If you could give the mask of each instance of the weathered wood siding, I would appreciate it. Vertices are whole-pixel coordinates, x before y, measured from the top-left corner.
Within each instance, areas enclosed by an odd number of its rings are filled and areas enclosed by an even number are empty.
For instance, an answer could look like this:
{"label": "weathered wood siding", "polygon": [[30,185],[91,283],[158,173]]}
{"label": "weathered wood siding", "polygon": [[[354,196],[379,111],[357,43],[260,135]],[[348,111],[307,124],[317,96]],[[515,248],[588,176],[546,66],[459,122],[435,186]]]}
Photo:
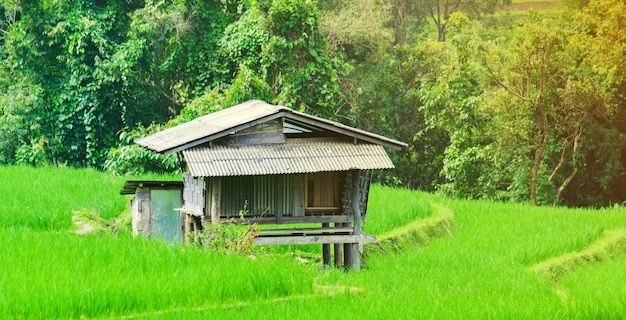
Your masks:
{"label": "weathered wood siding", "polygon": [[343,199],[343,213],[346,215],[353,215],[353,208],[352,204],[353,200],[352,191],[352,174],[359,174],[359,193],[358,198],[360,202],[359,206],[361,214],[364,221],[367,211],[367,206],[371,181],[372,174],[371,170],[356,170],[348,172],[346,179],[344,180]]}
{"label": "weathered wood siding", "polygon": [[135,192],[135,197],[131,200],[132,216],[132,229],[133,235],[141,235],[149,237],[151,233],[151,214],[150,191],[149,189],[140,189],[138,188]]}
{"label": "weathered wood siding", "polygon": [[318,173],[307,174],[306,193],[306,210],[310,212],[320,211],[324,212],[341,212],[342,208],[343,185],[346,174],[346,172],[322,172]]}
{"label": "weathered wood siding", "polygon": [[282,119],[275,119],[237,132],[221,139],[217,143],[225,146],[240,145],[252,145],[267,144],[284,143],[286,138],[283,132],[283,126]]}
{"label": "weathered wood siding", "polygon": [[185,173],[183,176],[184,187],[183,192],[183,207],[184,209],[201,215],[205,214],[205,202],[206,186],[205,181]]}

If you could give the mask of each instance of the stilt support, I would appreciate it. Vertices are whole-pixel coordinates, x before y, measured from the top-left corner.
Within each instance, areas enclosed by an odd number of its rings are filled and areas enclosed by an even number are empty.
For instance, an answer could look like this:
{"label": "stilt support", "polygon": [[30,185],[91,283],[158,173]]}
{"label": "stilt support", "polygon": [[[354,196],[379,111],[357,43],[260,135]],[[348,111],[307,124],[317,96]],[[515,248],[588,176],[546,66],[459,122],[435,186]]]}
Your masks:
{"label": "stilt support", "polygon": [[[334,266],[338,268],[343,266],[343,244],[339,243],[335,243],[333,244],[334,254]],[[343,223],[336,223],[333,225],[337,228],[341,228],[343,227]]]}
{"label": "stilt support", "polygon": [[[331,264],[331,253],[330,244],[322,244],[323,262],[324,266],[330,266]],[[322,226],[322,228],[329,228],[331,224],[327,223],[323,223]]]}

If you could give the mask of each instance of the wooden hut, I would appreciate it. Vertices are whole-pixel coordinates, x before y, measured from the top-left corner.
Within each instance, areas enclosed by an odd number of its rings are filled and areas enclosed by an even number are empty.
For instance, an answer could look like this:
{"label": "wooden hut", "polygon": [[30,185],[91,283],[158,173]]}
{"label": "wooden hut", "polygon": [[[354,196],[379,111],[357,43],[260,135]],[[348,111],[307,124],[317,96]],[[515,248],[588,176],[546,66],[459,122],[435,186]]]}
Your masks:
{"label": "wooden hut", "polygon": [[140,181],[133,180],[125,182],[120,194],[125,195],[134,195],[131,201],[132,219],[132,231],[133,235],[142,235],[148,237],[159,238],[169,242],[182,241],[184,236],[181,221],[181,216],[178,210],[182,204],[182,195],[183,183],[179,181]]}
{"label": "wooden hut", "polygon": [[[255,240],[255,244],[323,244],[324,262],[330,264],[330,243],[335,245],[335,264],[358,268],[360,264],[360,250],[364,242],[375,241],[375,237],[363,234],[362,223],[366,217],[369,189],[372,170],[394,168],[384,149],[386,147],[398,150],[407,145],[401,142],[287,108],[253,100],[196,119],[137,140],[136,144],[157,152],[167,154],[177,153],[183,164],[183,203],[181,211],[184,231],[189,232],[200,230],[205,223],[223,223],[242,216],[260,225],[261,233]],[[282,225],[283,228],[262,228],[267,225]]]}

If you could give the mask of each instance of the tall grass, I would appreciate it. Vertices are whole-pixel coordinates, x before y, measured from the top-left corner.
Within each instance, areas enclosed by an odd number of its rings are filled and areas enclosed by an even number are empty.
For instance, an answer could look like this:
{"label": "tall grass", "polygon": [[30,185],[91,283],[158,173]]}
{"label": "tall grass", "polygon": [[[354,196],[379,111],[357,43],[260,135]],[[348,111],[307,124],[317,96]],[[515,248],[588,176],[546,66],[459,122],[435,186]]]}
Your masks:
{"label": "tall grass", "polygon": [[311,318],[338,319],[353,318],[382,319],[553,319],[626,318],[626,292],[623,285],[626,274],[626,258],[621,257],[575,271],[563,277],[558,285],[542,275],[529,269],[534,263],[583,249],[601,237],[605,231],[622,228],[626,225],[626,211],[622,208],[601,210],[537,208],[522,204],[452,200],[415,192],[379,187],[373,187],[372,202],[383,198],[386,205],[370,203],[376,209],[368,219],[369,227],[375,221],[390,225],[395,223],[394,206],[400,207],[415,199],[445,204],[453,210],[457,228],[452,236],[447,235],[425,247],[407,248],[403,252],[370,257],[367,268],[358,273],[320,272],[316,277],[316,283],[348,288],[344,294],[252,304],[237,307],[227,306],[217,309],[180,311],[169,316],[187,318],[196,318],[250,319],[269,316],[274,319]]}
{"label": "tall grass", "polygon": [[[126,179],[144,179],[160,177],[120,177],[104,174],[95,170],[66,168],[35,168],[23,166],[0,166],[0,227],[21,228],[29,228],[35,230],[67,230],[71,225],[72,211],[84,209],[96,212],[103,218],[108,219],[115,217],[128,208],[129,197],[120,196],[119,193]],[[176,177],[161,177],[167,179]]]}
{"label": "tall grass", "polygon": [[[579,268],[561,276],[557,283],[528,267],[552,258],[583,250],[602,237],[607,231],[626,228],[626,210],[622,208],[597,210],[531,207],[523,204],[454,200],[414,191],[372,186],[366,228],[367,232],[379,235],[432,215],[432,203],[443,205],[452,210],[455,228],[452,233],[429,242],[427,246],[408,247],[399,252],[372,255],[362,272],[347,272],[323,269],[319,264],[299,263],[295,254],[268,254],[258,251],[256,259],[243,256],[203,253],[193,247],[170,245],[155,241],[119,236],[76,236],[64,231],[65,224],[46,216],[55,214],[69,219],[65,212],[84,207],[113,215],[127,205],[127,199],[118,195],[122,181],[110,183],[100,195],[83,196],[81,188],[73,187],[114,178],[89,170],[65,169],[67,184],[56,182],[57,189],[68,190],[60,205],[54,204],[56,197],[49,196],[46,202],[38,202],[36,194],[23,187],[13,190],[13,197],[31,201],[31,210],[42,213],[10,222],[16,211],[0,210],[0,318],[28,318],[129,317],[133,318],[288,319],[314,318],[335,319],[357,318],[378,319],[403,319],[426,318],[443,319],[558,318],[577,319],[626,317],[626,256],[618,256]],[[0,168],[1,175],[12,170],[22,170],[38,176],[48,176],[47,169]],[[28,219],[41,219],[47,222],[41,226]],[[123,205],[112,204],[120,199]]]}
{"label": "tall grass", "polygon": [[253,258],[236,255],[207,254],[191,246],[170,245],[156,241],[108,236],[79,236],[66,233],[34,232],[29,230],[1,229],[0,242],[3,248],[0,253],[0,314],[5,318],[70,318],[123,315],[178,307],[211,305],[232,301],[251,301],[312,292],[312,272],[310,267],[287,259],[261,257]]}
{"label": "tall grass", "polygon": [[[252,306],[236,312],[246,318],[253,318],[254,314],[268,312],[284,315],[284,319],[298,314],[291,310],[305,310],[311,318],[341,319],[350,316],[372,319],[411,319],[415,318],[460,319],[511,318],[515,319],[590,318],[623,318],[626,314],[626,295],[622,288],[626,259],[621,259],[573,273],[564,278],[559,288],[540,274],[528,270],[528,266],[538,261],[581,249],[593,242],[607,230],[623,227],[626,223],[626,211],[622,209],[595,210],[538,208],[520,204],[449,200],[426,195],[424,198],[447,204],[454,212],[457,228],[453,236],[446,236],[424,248],[409,249],[399,254],[374,257],[368,260],[368,268],[359,273],[351,273],[339,276],[321,276],[319,281],[361,288],[358,293],[314,300],[305,300],[274,305],[267,312],[268,306]],[[377,188],[373,192],[392,193],[396,191]],[[564,301],[562,291],[572,291]],[[234,316],[234,310],[229,310],[229,316]],[[586,285],[594,291],[585,290]]]}
{"label": "tall grass", "polygon": [[426,218],[432,214],[432,210],[430,206],[431,196],[425,193],[421,193],[406,189],[399,189],[385,186],[373,185],[371,187],[367,212],[366,220],[364,224],[364,232],[371,234],[382,234],[392,230],[403,226],[420,218]]}
{"label": "tall grass", "polygon": [[574,273],[568,275],[561,279],[559,284],[563,299],[569,310],[578,314],[583,318],[594,319],[624,319],[626,315],[626,268],[626,257],[622,257],[616,260],[603,262],[603,263],[587,267]]}

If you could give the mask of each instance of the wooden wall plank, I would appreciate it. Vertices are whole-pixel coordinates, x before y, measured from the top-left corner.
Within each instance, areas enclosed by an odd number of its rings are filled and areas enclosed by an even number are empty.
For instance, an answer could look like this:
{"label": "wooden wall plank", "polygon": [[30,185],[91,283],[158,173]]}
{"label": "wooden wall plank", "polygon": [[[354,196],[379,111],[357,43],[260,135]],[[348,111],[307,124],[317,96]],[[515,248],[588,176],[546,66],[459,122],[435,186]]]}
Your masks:
{"label": "wooden wall plank", "polygon": [[336,243],[345,243],[374,242],[376,241],[376,237],[372,235],[318,235],[316,236],[290,236],[268,237],[259,237],[255,238],[255,244],[260,245],[292,244],[313,244]]}
{"label": "wooden wall plank", "polygon": [[221,191],[221,177],[213,177],[212,179],[211,208],[210,212],[211,220],[212,224],[220,224],[220,213]]}

